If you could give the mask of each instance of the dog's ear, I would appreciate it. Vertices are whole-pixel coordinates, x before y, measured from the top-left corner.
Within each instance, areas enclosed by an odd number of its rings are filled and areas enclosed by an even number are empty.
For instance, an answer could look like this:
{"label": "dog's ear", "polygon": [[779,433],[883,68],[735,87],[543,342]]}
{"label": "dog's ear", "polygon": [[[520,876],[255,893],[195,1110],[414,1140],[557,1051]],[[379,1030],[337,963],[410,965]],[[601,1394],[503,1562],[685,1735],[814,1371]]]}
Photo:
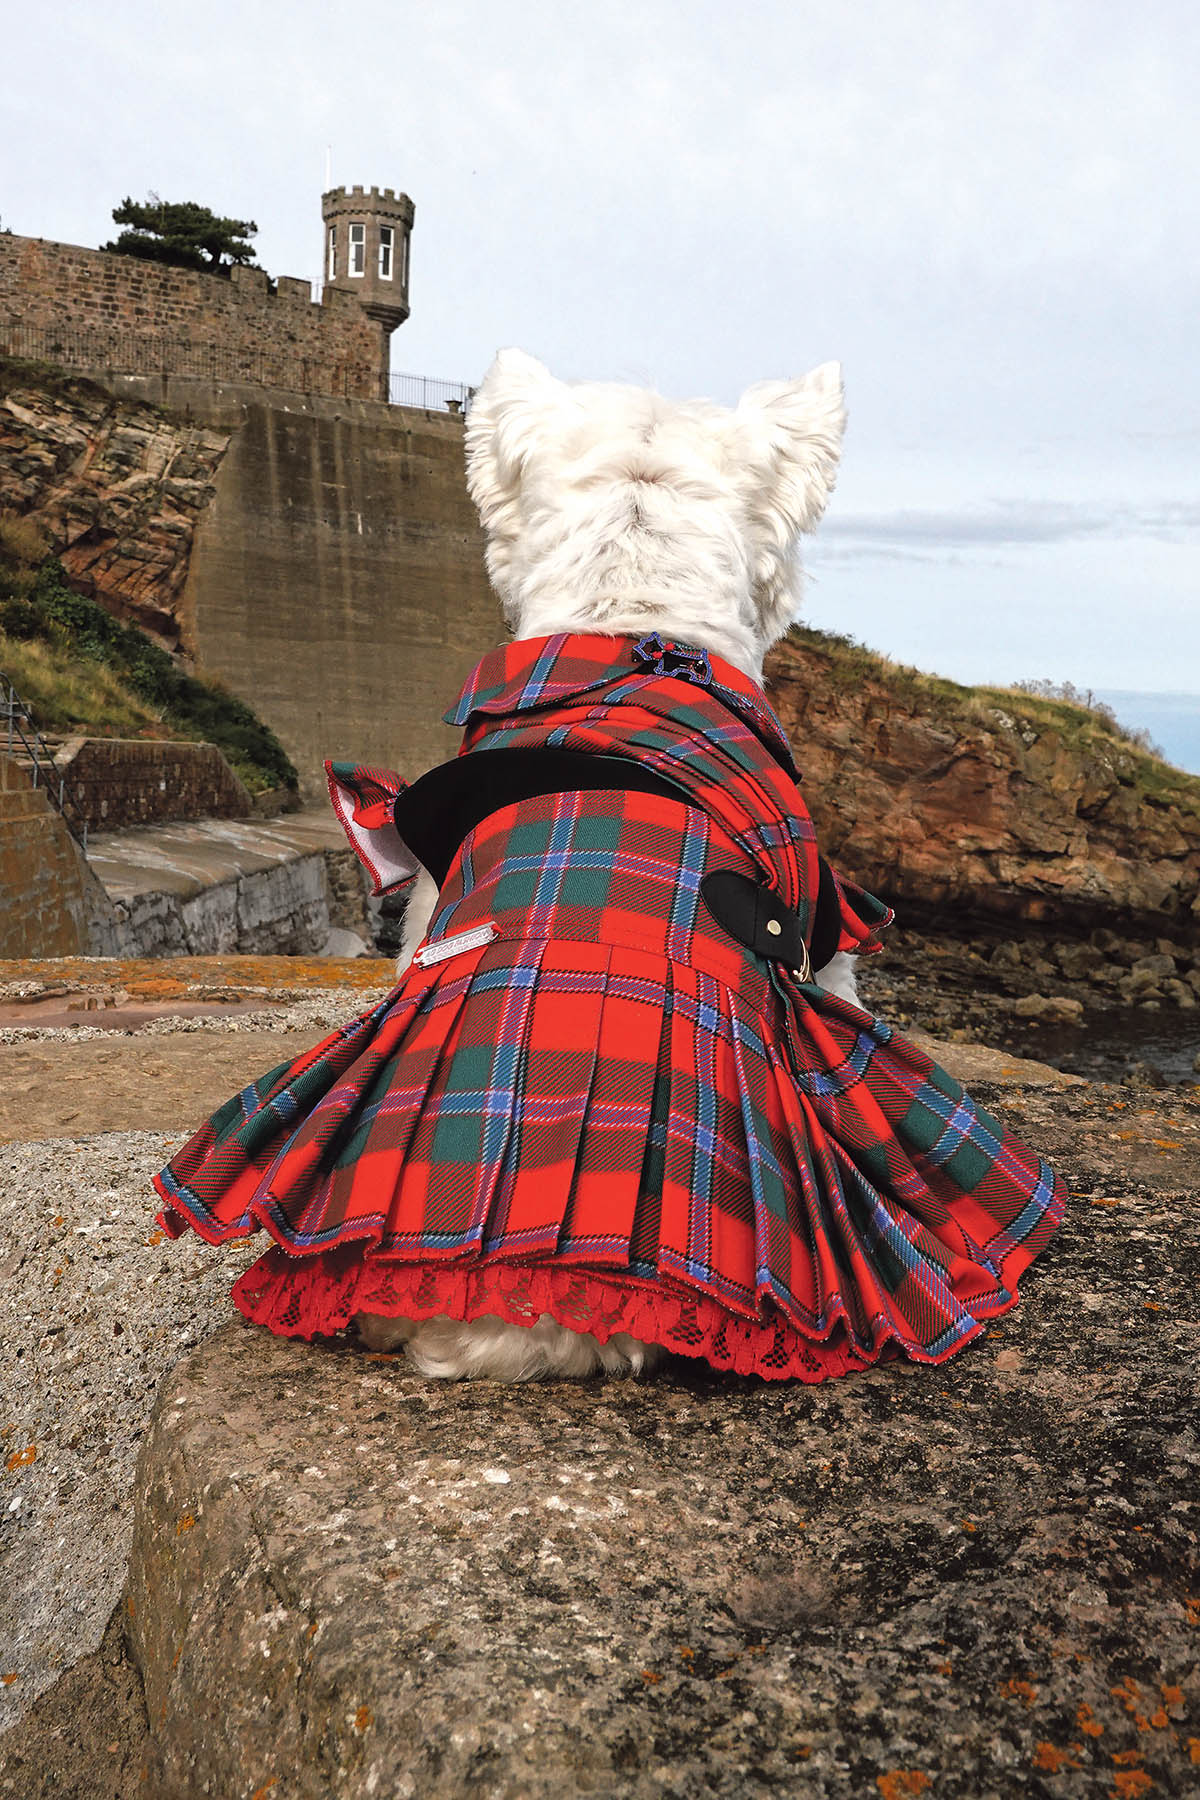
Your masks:
{"label": "dog's ear", "polygon": [[560,417],[570,392],[534,357],[517,348],[501,349],[472,398],[465,430],[467,484],[487,536],[486,551],[489,572],[502,600],[507,599],[509,562],[520,521],[518,500],[523,472],[539,443],[547,439],[554,420]]}
{"label": "dog's ear", "polygon": [[836,477],[846,417],[840,364],[830,361],[797,380],[761,382],[747,390],[732,415],[738,478],[746,484],[745,495],[755,536],[755,599],[769,643],[782,634],[795,617],[799,604],[800,573],[795,553],[797,537],[815,527],[825,508]]}

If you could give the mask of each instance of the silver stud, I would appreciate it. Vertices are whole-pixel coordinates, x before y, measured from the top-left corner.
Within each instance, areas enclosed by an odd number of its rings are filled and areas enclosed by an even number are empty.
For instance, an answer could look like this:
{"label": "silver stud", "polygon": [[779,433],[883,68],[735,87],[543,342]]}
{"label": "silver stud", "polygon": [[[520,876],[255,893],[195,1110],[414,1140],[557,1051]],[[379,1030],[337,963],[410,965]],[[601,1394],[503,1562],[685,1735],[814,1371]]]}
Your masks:
{"label": "silver stud", "polygon": [[779,936],[782,932],[782,926],[779,921],[770,918],[766,923],[766,929],[772,936]]}

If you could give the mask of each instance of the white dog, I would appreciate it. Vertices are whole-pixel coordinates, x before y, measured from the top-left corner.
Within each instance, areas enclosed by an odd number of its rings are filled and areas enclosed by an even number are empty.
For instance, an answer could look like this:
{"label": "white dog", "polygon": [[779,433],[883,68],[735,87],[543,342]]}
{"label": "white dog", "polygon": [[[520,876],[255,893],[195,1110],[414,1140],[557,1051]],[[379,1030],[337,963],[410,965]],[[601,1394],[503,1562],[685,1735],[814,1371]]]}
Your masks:
{"label": "white dog", "polygon": [[[845,421],[840,367],[826,363],[800,379],[758,383],[731,410],[701,401],[673,403],[650,391],[610,384],[563,384],[523,351],[500,353],[473,400],[466,431],[468,485],[486,533],[487,568],[516,639],[569,632],[636,635],[651,633],[709,649],[760,682],[764,655],[798,616],[801,578],[796,541],[819,521],[834,483]],[[660,1350],[619,1334],[603,1345],[544,1316],[532,1329],[486,1317],[466,1323],[440,1317],[421,1322],[359,1314],[359,1334],[375,1350],[405,1344],[408,1358],[427,1376],[504,1379],[640,1372],[652,1366]],[[424,873],[415,881],[405,916],[401,972],[426,933],[438,890]],[[816,976],[826,989],[857,1003],[851,958],[839,954]]]}

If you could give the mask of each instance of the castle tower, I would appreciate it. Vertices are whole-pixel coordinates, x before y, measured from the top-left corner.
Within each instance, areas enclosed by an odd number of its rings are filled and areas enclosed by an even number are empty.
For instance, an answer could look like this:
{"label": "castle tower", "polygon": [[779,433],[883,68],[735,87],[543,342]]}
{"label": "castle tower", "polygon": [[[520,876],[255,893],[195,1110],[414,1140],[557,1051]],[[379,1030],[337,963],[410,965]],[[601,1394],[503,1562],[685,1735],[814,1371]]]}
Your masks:
{"label": "castle tower", "polygon": [[388,335],[409,316],[409,246],[415,206],[407,195],[390,189],[333,187],[322,196],[322,212],[325,229],[323,273],[325,287],[353,294]]}

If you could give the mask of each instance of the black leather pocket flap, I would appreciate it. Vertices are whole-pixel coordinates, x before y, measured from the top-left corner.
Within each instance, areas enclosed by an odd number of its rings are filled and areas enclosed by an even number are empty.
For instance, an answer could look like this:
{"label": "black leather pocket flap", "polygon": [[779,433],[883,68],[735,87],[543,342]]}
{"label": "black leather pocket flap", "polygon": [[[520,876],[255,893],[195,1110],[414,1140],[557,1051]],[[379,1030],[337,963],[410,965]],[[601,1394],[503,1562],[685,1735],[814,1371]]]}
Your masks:
{"label": "black leather pocket flap", "polygon": [[746,877],[732,870],[718,870],[704,877],[700,885],[701,895],[710,914],[729,935],[759,956],[797,967],[807,967],[807,954],[800,922],[778,897]]}

